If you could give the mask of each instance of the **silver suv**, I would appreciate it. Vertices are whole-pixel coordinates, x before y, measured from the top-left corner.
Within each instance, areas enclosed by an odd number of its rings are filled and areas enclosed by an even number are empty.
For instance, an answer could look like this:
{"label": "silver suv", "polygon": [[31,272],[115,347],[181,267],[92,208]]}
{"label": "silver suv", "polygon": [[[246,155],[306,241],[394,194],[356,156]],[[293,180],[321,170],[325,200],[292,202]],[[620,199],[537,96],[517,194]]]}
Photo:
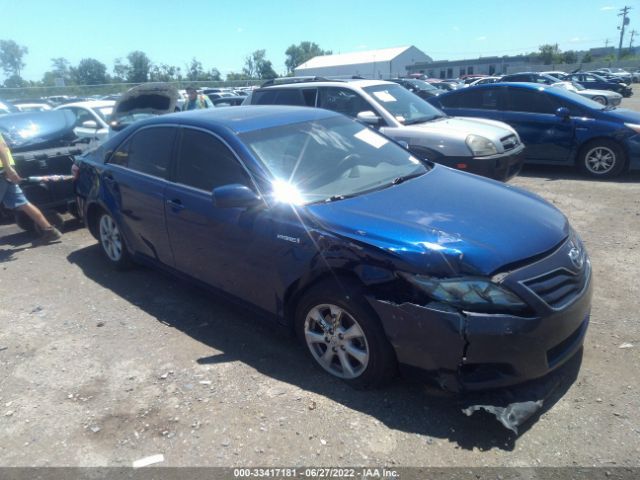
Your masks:
{"label": "silver suv", "polygon": [[292,78],[283,83],[268,82],[250,94],[242,104],[266,105],[281,104],[323,108],[345,114],[373,127],[394,140],[407,144],[411,153],[420,158],[431,160],[441,164],[499,180],[507,181],[518,173],[522,165],[524,146],[515,130],[503,122],[476,118],[461,118],[451,117],[401,86],[393,82],[370,80],[331,80],[315,78],[307,79]]}

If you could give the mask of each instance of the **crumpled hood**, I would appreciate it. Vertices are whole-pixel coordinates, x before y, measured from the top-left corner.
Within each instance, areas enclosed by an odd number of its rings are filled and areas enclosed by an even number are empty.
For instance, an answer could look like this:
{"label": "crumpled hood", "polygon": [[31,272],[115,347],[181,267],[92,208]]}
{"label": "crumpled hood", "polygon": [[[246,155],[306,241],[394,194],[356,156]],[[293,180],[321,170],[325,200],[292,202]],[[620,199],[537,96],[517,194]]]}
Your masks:
{"label": "crumpled hood", "polygon": [[70,145],[76,138],[73,129],[75,122],[75,115],[70,110],[53,110],[41,112],[27,112],[4,115],[0,116],[0,132],[10,148],[14,152],[21,152],[40,149],[52,148]]}
{"label": "crumpled hood", "polygon": [[154,83],[148,83],[139,85],[130,89],[120,97],[114,107],[111,117],[111,121],[117,124],[126,119],[147,116],[160,115],[174,112],[178,98],[178,92],[175,87],[167,83],[156,82]]}
{"label": "crumpled hood", "polygon": [[307,212],[326,229],[344,237],[379,248],[406,261],[415,272],[441,276],[460,274],[488,275],[497,272],[504,266],[520,262],[551,250],[567,237],[570,228],[567,220],[560,211],[534,194],[484,178],[437,165],[425,175],[392,187],[345,200],[307,206]]}

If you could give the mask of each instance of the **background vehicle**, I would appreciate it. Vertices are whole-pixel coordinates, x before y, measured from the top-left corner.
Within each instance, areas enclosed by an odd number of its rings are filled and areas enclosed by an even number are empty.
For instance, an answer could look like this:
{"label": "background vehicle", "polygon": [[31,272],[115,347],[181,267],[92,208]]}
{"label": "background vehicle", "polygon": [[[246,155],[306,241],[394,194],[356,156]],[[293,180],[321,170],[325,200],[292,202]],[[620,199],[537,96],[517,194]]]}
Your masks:
{"label": "background vehicle", "polygon": [[[74,132],[75,119],[71,111],[52,111],[19,113],[0,116],[0,132],[11,150],[17,172],[22,178],[33,177],[44,177],[54,175],[69,176],[75,155],[80,154],[87,147],[76,143],[77,138]],[[70,180],[52,182],[23,184],[22,188],[28,200],[40,208],[49,221],[57,226],[61,226],[62,220],[59,214],[67,212],[77,215],[73,186]],[[33,231],[38,228],[27,215],[21,212],[11,212],[18,226],[25,230]]]}
{"label": "background vehicle", "polygon": [[217,107],[238,106],[242,104],[247,96],[230,96],[228,97],[223,97],[216,99],[212,100],[213,106]]}
{"label": "background vehicle", "polygon": [[527,83],[498,83],[467,88],[463,91],[449,93],[430,100],[451,115],[475,116],[503,121],[511,125],[518,133],[527,147],[525,153],[525,162],[555,165],[576,165],[585,173],[596,178],[610,178],[628,169],[640,170],[640,114],[629,110],[606,107],[560,88]]}
{"label": "background vehicle", "polygon": [[107,138],[109,131],[109,122],[114,106],[116,102],[112,100],[93,100],[63,104],[54,109],[72,112],[75,118],[74,125],[74,132],[78,138],[85,140],[87,142],[96,141],[100,142]]}
{"label": "background vehicle", "polygon": [[621,68],[602,68],[597,70],[605,74],[609,74],[619,78],[623,81],[628,84],[632,83],[632,74],[627,71]]}
{"label": "background vehicle", "polygon": [[406,142],[410,151],[419,158],[425,158],[452,167],[493,178],[506,181],[518,173],[522,164],[521,154],[524,148],[514,130],[502,123],[479,120],[448,117],[421,98],[392,82],[369,80],[330,81],[322,80],[301,81],[296,80],[292,83],[266,84],[261,88],[253,91],[244,104],[266,105],[283,104],[323,108],[345,114],[377,129],[385,135],[398,141]]}
{"label": "background vehicle", "polygon": [[124,267],[129,257],[168,270],[247,304],[296,331],[304,347],[318,367],[358,388],[383,384],[395,376],[397,367],[420,378],[434,378],[442,388],[456,391],[505,386],[544,376],[579,352],[588,326],[591,296],[591,265],[581,242],[562,213],[539,197],[486,179],[418,160],[386,137],[344,116],[321,109],[264,106],[184,112],[138,122],[78,161],[76,188],[87,226],[98,239],[105,258],[115,267]]}
{"label": "background vehicle", "polygon": [[14,106],[21,112],[37,111],[47,111],[52,109],[51,105],[47,103],[39,102],[14,102]]}
{"label": "background vehicle", "polygon": [[398,79],[390,79],[389,81],[399,84],[406,88],[406,89],[424,99],[444,93],[445,90],[441,90],[430,84],[422,80],[416,79],[405,79],[402,78]]}
{"label": "background vehicle", "polygon": [[162,82],[153,82],[141,84],[128,90],[122,94],[114,106],[109,122],[110,131],[109,135],[122,130],[133,123],[142,119],[174,112],[179,110],[178,105],[179,94],[176,88],[170,84]]}
{"label": "background vehicle", "polygon": [[597,90],[587,89],[577,82],[572,82],[564,81],[553,84],[552,86],[562,88],[568,91],[574,92],[579,95],[606,106],[618,106],[623,98],[621,94],[607,90]]}
{"label": "background vehicle", "polygon": [[499,81],[500,81],[501,77],[495,76],[485,76],[487,77],[480,78],[475,80],[468,85],[471,86],[486,84],[495,83]]}
{"label": "background vehicle", "polygon": [[557,78],[543,73],[535,72],[522,72],[520,73],[505,75],[501,78],[500,82],[525,82],[542,84],[551,85],[558,82],[560,80]]}
{"label": "background vehicle", "polygon": [[620,94],[624,97],[630,97],[632,94],[632,89],[622,82],[616,81],[610,81],[596,73],[582,72],[570,74],[569,79],[572,81],[580,84],[587,89],[610,90]]}

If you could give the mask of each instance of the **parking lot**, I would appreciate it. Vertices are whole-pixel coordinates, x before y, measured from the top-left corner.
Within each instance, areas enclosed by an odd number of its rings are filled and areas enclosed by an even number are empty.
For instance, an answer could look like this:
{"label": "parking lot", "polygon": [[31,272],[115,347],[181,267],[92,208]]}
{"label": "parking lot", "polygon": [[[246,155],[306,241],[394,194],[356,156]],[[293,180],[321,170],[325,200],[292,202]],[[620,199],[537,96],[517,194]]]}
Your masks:
{"label": "parking lot", "polygon": [[[592,317],[576,381],[553,397],[539,416],[514,435],[488,414],[462,415],[459,399],[399,379],[385,390],[354,391],[315,367],[294,338],[252,313],[183,282],[142,267],[122,273],[109,270],[94,239],[77,221],[69,218],[62,243],[32,249],[32,237],[12,225],[0,225],[0,372],[0,461],[3,466],[126,466],[143,457],[163,453],[166,466],[251,466],[332,465],[449,466],[635,466],[640,455],[640,370],[640,173],[627,174],[612,182],[591,181],[566,168],[529,167],[509,183],[535,192],[560,208],[583,238],[592,258],[595,283]],[[622,105],[640,111],[640,98],[625,99]]]}

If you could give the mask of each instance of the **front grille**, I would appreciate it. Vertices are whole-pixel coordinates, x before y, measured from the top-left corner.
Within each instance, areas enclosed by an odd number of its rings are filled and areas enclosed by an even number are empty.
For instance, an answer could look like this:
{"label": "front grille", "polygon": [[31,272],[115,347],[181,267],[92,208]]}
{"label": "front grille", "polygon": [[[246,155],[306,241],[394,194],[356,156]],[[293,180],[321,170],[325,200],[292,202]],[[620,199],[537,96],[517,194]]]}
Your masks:
{"label": "front grille", "polygon": [[514,148],[518,145],[518,140],[516,136],[517,135],[510,135],[505,137],[501,138],[501,142],[503,147],[505,151],[510,150]]}
{"label": "front grille", "polygon": [[524,285],[551,307],[555,309],[560,309],[572,302],[574,298],[583,291],[587,283],[590,272],[590,263],[585,261],[584,267],[577,272],[572,272],[565,268],[561,268],[540,276],[523,282]]}

